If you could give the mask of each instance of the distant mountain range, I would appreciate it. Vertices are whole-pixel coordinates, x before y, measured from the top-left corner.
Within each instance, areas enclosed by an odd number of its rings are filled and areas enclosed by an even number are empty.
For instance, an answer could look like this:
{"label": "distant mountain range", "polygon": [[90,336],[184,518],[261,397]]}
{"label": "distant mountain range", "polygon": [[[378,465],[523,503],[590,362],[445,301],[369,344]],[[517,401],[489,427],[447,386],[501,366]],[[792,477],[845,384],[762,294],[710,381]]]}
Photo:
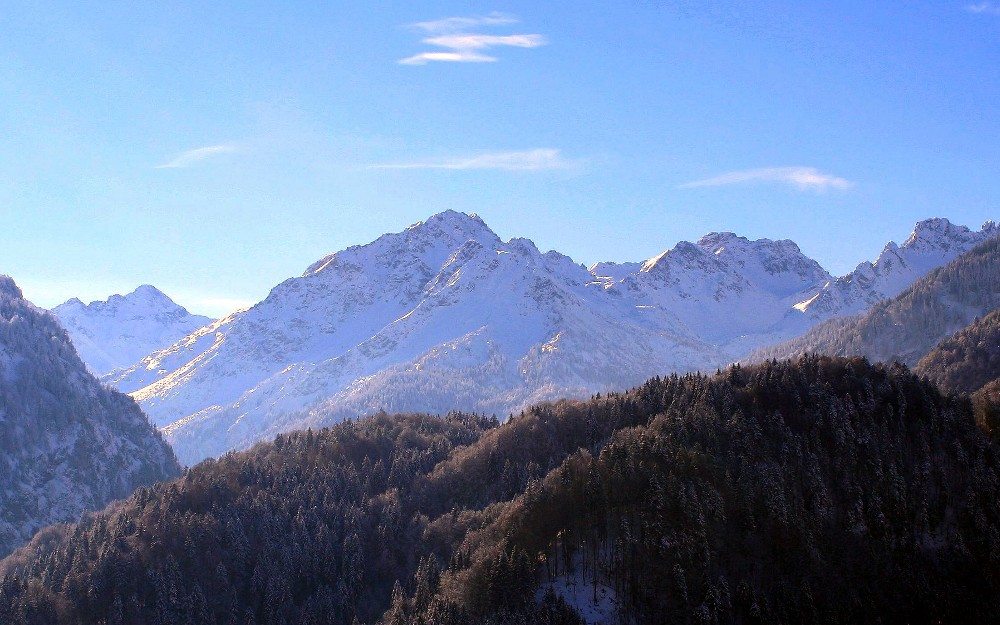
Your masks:
{"label": "distant mountain range", "polygon": [[207,317],[191,314],[153,286],[143,285],[126,295],[114,295],[104,301],[94,301],[87,305],[75,297],[51,310],[69,334],[78,353],[91,371],[100,376],[119,368],[130,366],[151,352],[169,345],[213,320]]}
{"label": "distant mountain range", "polygon": [[1000,235],[1000,228],[992,221],[987,221],[980,231],[972,231],[966,227],[952,224],[945,218],[934,218],[918,222],[908,239],[900,247],[890,240],[874,263],[866,261],[860,263],[855,270],[827,285],[815,299],[803,303],[798,307],[817,319],[860,313],[882,300],[899,294],[916,280],[930,271],[951,261],[981,242]]}
{"label": "distant mountain range", "polygon": [[12,279],[0,275],[0,558],[26,542],[38,529],[56,522],[74,522],[86,511],[98,510],[111,500],[129,496],[136,487],[177,476],[181,472],[173,453],[133,400],[125,395],[106,388],[88,372],[54,317],[27,302]]}
{"label": "distant mountain range", "polygon": [[652,375],[674,371],[711,370],[746,356],[753,349],[798,336],[822,320],[859,311],[906,288],[912,281],[998,233],[992,221],[977,232],[939,218],[920,222],[903,245],[888,244],[875,263],[862,263],[846,277],[834,278],[790,241],[749,240],[731,233],[712,233],[693,243],[683,242],[643,263],[599,263],[587,269],[558,252],[541,252],[527,239],[501,240],[478,216],[446,211],[397,233],[329,255],[273,289],[261,303],[203,327],[103,379],[134,396],[165,433],[183,462],[190,463],[272,437],[277,432],[324,425],[380,410],[445,412],[458,409],[505,416],[542,400],[627,388]]}
{"label": "distant mountain range", "polygon": [[832,319],[818,325],[802,336],[780,344],[755,350],[747,360],[752,362],[768,359],[796,358],[806,352],[846,356],[862,355],[873,361],[899,360],[912,367],[933,349],[938,342],[1000,307],[1000,239],[989,239],[942,267],[933,270],[893,298],[880,301],[863,314]]}

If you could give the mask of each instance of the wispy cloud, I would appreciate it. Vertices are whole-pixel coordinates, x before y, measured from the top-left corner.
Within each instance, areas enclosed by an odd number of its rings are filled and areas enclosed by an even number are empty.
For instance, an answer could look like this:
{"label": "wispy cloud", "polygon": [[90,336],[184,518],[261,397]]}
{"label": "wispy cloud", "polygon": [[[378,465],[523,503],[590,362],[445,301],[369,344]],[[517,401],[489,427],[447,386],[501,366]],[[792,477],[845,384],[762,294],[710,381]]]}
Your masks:
{"label": "wispy cloud", "polygon": [[966,11],[976,14],[987,14],[1000,16],[1000,4],[992,2],[984,1],[976,4],[965,5]]}
{"label": "wispy cloud", "polygon": [[821,191],[831,188],[843,190],[853,187],[853,183],[843,178],[820,172],[814,167],[775,167],[753,169],[729,172],[709,178],[686,183],[677,187],[683,189],[705,187],[709,187],[758,182],[788,184],[804,190],[816,190]]}
{"label": "wispy cloud", "polygon": [[508,25],[518,23],[517,18],[500,12],[493,12],[486,16],[462,17],[453,17],[430,21],[420,22],[410,25],[410,27],[430,33],[443,33],[456,32],[480,26]]}
{"label": "wispy cloud", "polygon": [[445,49],[441,51],[431,51],[421,53],[399,60],[398,63],[408,65],[423,65],[429,62],[496,62],[498,57],[483,53],[487,49],[506,46],[511,47],[532,48],[544,45],[548,42],[541,34],[520,34],[498,35],[485,34],[473,31],[479,27],[510,25],[518,23],[517,18],[501,13],[491,13],[490,15],[475,17],[453,17],[412,24],[411,28],[422,31],[431,36],[422,39],[423,43]]}
{"label": "wispy cloud", "polygon": [[430,159],[412,162],[388,164],[377,164],[370,167],[382,169],[433,169],[468,170],[536,171],[567,168],[574,163],[562,159],[559,149],[545,148],[538,148],[533,150],[484,153],[469,157],[438,159]]}
{"label": "wispy cloud", "polygon": [[223,145],[208,146],[189,150],[177,156],[171,160],[163,164],[156,166],[157,169],[182,168],[190,167],[208,159],[222,154],[236,152],[236,146],[223,144]]}

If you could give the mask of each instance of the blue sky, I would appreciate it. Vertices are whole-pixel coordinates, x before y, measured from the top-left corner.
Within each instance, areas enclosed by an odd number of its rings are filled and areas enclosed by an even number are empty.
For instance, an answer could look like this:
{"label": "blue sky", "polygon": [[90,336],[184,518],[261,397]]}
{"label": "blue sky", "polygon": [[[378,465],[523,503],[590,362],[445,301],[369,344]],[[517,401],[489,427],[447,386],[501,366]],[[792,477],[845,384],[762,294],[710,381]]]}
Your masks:
{"label": "blue sky", "polygon": [[727,230],[749,237],[789,238],[837,275],[876,255],[888,239],[903,241],[916,220],[938,215],[975,228],[1000,213],[1000,2],[714,2],[637,0],[590,6],[567,2],[349,2],[41,2],[5,7],[0,44],[0,204],[4,219],[0,265],[37,305],[49,307],[74,296],[89,302],[151,282],[194,311],[216,315],[263,298],[271,287],[330,251],[369,241],[447,208],[479,213],[501,237],[524,236],[582,262],[640,260],[710,231]]}

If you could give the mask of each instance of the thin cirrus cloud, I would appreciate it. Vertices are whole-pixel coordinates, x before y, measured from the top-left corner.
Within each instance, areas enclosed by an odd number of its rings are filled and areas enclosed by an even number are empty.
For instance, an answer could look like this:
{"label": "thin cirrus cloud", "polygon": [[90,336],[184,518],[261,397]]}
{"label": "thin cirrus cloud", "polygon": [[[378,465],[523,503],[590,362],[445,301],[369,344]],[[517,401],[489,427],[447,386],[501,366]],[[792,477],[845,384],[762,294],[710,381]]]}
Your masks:
{"label": "thin cirrus cloud", "polygon": [[223,154],[236,152],[237,148],[232,145],[222,144],[224,145],[207,146],[186,151],[166,163],[156,166],[156,169],[165,169],[186,168],[191,167],[212,158]]}
{"label": "thin cirrus cloud", "polygon": [[410,27],[430,33],[447,33],[456,32],[480,26],[510,25],[518,22],[517,18],[498,12],[493,12],[486,16],[470,17],[453,17],[416,23]]}
{"label": "thin cirrus cloud", "polygon": [[397,62],[406,65],[424,65],[430,62],[496,62],[498,58],[484,52],[492,48],[503,47],[536,48],[548,43],[544,36],[537,34],[519,34],[497,35],[474,32],[478,28],[483,27],[512,25],[518,22],[517,18],[501,13],[491,13],[490,15],[477,17],[453,17],[411,24],[410,28],[425,32],[428,36],[421,42],[444,50],[425,52],[401,59]]}
{"label": "thin cirrus cloud", "polygon": [[400,163],[377,164],[370,167],[379,169],[426,169],[526,171],[561,169],[569,167],[572,163],[563,159],[559,150],[550,148],[538,148],[531,150],[483,153],[478,155],[467,157],[424,160]]}
{"label": "thin cirrus cloud", "polygon": [[791,185],[799,189],[822,191],[832,188],[842,190],[850,189],[854,184],[843,178],[821,172],[813,167],[775,167],[753,169],[729,172],[716,176],[679,185],[680,189],[723,186],[750,183],[774,183]]}
{"label": "thin cirrus cloud", "polygon": [[966,5],[966,11],[976,14],[984,14],[1000,16],[1000,4],[992,2],[985,1],[974,4]]}

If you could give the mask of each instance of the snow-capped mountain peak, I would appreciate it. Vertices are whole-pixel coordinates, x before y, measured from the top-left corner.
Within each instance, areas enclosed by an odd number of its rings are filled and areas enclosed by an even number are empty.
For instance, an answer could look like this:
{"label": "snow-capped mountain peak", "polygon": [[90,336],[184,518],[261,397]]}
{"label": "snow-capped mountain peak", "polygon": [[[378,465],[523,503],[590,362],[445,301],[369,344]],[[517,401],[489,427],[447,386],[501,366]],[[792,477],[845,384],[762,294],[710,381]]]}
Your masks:
{"label": "snow-capped mountain peak", "polygon": [[947,248],[959,241],[966,240],[973,235],[972,231],[966,226],[952,224],[948,219],[939,217],[926,219],[917,223],[908,239],[904,242],[903,246],[914,250],[927,249],[938,249]]}
{"label": "snow-capped mountain peak", "polygon": [[[324,256],[299,276],[279,283],[261,303],[203,328],[107,379],[132,394],[170,437],[179,455],[187,462],[248,445],[286,429],[316,426],[378,410],[446,411],[452,409],[504,414],[541,400],[627,387],[651,376],[677,370],[712,369],[742,357],[753,348],[789,338],[856,303],[840,291],[883,292],[860,283],[877,284],[880,273],[898,275],[888,265],[918,266],[914,245],[889,245],[878,264],[867,263],[851,276],[836,280],[789,240],[749,239],[730,232],[709,233],[695,243],[683,242],[642,263],[596,263],[588,269],[556,251],[542,253],[530,239],[501,240],[479,217],[447,210],[392,234]],[[966,244],[962,230],[939,223],[922,227],[916,240],[955,240],[955,250]],[[831,302],[823,312],[813,306],[825,297]]]}
{"label": "snow-capped mountain peak", "polygon": [[817,263],[803,254],[793,241],[764,239],[751,240],[730,232],[716,232],[707,234],[694,243],[680,241],[672,248],[646,261],[640,269],[640,273],[678,277],[684,274],[704,280],[711,274],[730,283],[745,282],[752,288],[761,288],[783,296],[811,287],[817,282],[830,279],[829,274]]}
{"label": "snow-capped mountain peak", "polygon": [[101,375],[129,365],[150,352],[167,346],[211,321],[208,317],[192,314],[153,286],[146,284],[125,295],[112,295],[108,299],[85,304],[77,298],[73,298],[51,310],[69,334],[81,358],[92,372]]}
{"label": "snow-capped mountain peak", "polygon": [[443,231],[456,231],[467,232],[489,230],[489,228],[483,219],[476,213],[465,213],[448,209],[430,217],[425,221],[419,221],[405,228],[406,231],[417,231],[427,229]]}
{"label": "snow-capped mountain peak", "polygon": [[308,267],[303,275],[317,274],[330,270],[350,268],[360,263],[364,266],[385,265],[391,268],[416,260],[432,265],[443,261],[442,250],[450,251],[469,240],[474,240],[487,245],[498,245],[500,240],[479,216],[473,214],[469,215],[452,210],[448,210],[407,227],[402,232],[385,234],[369,244],[353,246],[328,255]]}

